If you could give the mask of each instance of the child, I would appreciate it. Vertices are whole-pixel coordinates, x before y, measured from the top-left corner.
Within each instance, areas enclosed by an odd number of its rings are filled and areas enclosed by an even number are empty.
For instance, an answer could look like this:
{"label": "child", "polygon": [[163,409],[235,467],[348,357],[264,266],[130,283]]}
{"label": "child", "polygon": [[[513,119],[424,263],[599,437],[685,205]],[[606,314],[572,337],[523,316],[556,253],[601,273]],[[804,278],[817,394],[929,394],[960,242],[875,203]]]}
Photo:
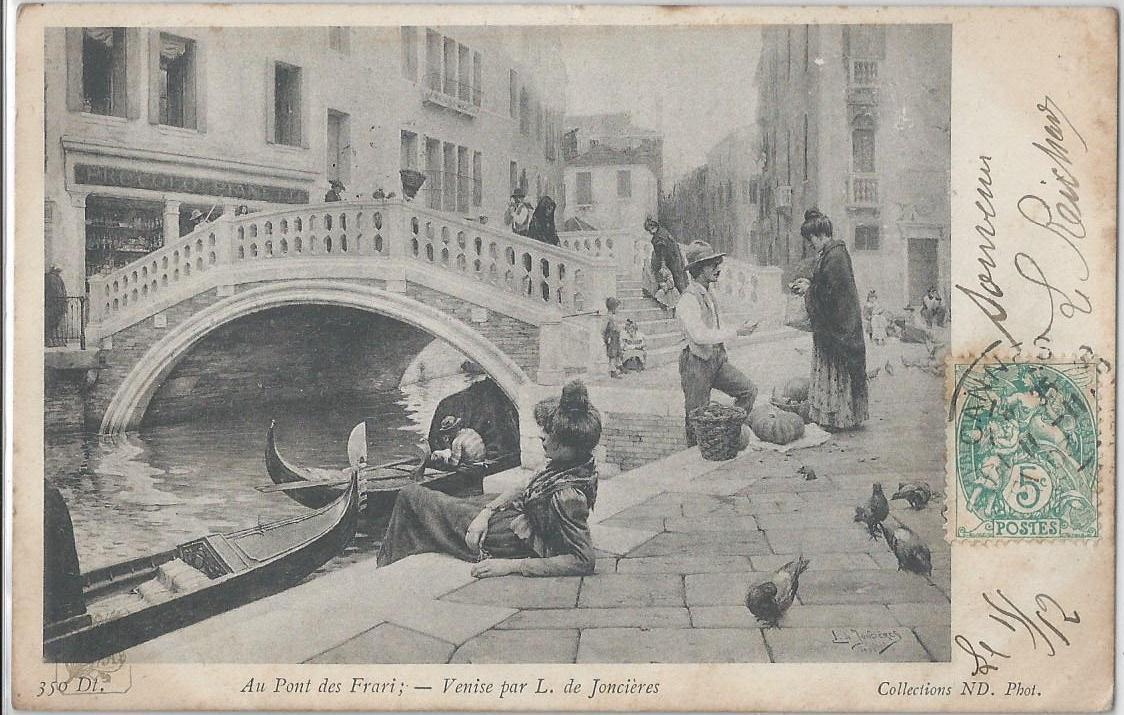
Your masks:
{"label": "child", "polygon": [[868,322],[868,334],[875,344],[884,344],[887,334],[888,324],[889,322],[885,310],[881,307],[876,290],[870,290],[868,294],[866,306],[864,308]]}
{"label": "child", "polygon": [[614,297],[608,297],[606,301],[606,307],[609,315],[603,328],[602,337],[604,342],[609,363],[611,377],[616,378],[621,377],[621,334],[616,315],[620,301]]}
{"label": "child", "polygon": [[625,321],[624,333],[621,337],[622,349],[622,370],[627,371],[641,371],[645,370],[646,357],[645,336],[640,332],[637,323],[630,318]]}
{"label": "child", "polygon": [[666,267],[662,267],[656,277],[657,283],[657,289],[655,293],[654,298],[660,303],[664,310],[669,312],[673,310],[679,299],[679,292],[675,287],[671,272]]}

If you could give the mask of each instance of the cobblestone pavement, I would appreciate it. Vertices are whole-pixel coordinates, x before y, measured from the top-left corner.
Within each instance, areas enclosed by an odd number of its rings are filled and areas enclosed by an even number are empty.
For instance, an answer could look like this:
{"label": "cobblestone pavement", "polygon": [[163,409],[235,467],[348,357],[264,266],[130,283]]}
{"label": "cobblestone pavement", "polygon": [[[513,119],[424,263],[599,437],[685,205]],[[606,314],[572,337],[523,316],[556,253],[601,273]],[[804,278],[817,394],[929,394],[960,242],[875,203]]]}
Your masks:
{"label": "cobblestone pavement", "polygon": [[[892,502],[888,525],[906,525],[927,543],[933,554],[933,577],[901,572],[883,540],[873,541],[852,514],[879,480],[890,494],[900,481],[924,480],[944,492],[943,379],[931,373],[902,367],[899,355],[922,347],[892,345],[872,349],[872,368],[886,355],[894,374],[882,370],[871,382],[871,420],[859,431],[834,435],[823,445],[787,453],[751,448],[729,462],[706,462],[692,449],[603,480],[591,520],[594,543],[600,548],[595,575],[585,577],[472,579],[468,564],[438,554],[417,555],[378,570],[370,559],[143,644],[125,654],[134,662],[260,662],[263,652],[275,663],[797,662],[950,660],[950,550],[943,538],[943,496],[916,512],[902,502]],[[746,589],[801,552],[811,561],[794,604],[777,628],[763,629],[743,605]],[[811,342],[804,336],[767,347],[749,346],[730,355],[768,393],[772,385],[807,371]],[[807,481],[796,469],[812,466],[818,478]]]}
{"label": "cobblestone pavement", "polygon": [[[893,502],[889,524],[905,524],[926,541],[933,553],[933,578],[898,571],[896,561],[882,540],[872,541],[861,525],[853,523],[854,506],[869,496],[872,482],[881,480],[890,495],[899,481],[922,479],[944,492],[944,431],[941,415],[942,378],[900,366],[890,375],[881,374],[871,382],[872,419],[862,431],[836,435],[826,444],[787,455],[769,451],[750,451],[699,476],[682,475],[682,488],[667,488],[602,520],[600,526],[647,533],[651,536],[618,556],[603,551],[594,576],[536,579],[513,576],[471,582],[438,598],[440,602],[514,609],[513,615],[459,645],[386,623],[364,636],[364,640],[321,655],[319,662],[365,662],[377,651],[381,660],[470,662],[756,662],[921,661],[950,659],[950,555],[943,537],[942,498],[916,513],[903,502]],[[800,552],[812,561],[801,581],[798,601],[776,629],[762,629],[743,604],[746,589]],[[770,365],[783,366],[769,374],[754,367],[760,351],[742,351],[732,357],[758,379],[773,384],[806,368],[807,343],[796,340],[766,356]],[[819,476],[812,482],[795,473],[801,465],[811,466]],[[887,346],[889,360],[897,346]]]}

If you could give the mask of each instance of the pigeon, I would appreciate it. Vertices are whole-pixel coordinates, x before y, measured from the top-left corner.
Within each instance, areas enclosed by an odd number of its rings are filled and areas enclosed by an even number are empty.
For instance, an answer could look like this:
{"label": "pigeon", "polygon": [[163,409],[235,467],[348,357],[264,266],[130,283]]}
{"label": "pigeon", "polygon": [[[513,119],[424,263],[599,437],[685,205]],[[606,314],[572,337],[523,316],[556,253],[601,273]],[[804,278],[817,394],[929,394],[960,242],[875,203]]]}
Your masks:
{"label": "pigeon", "polygon": [[854,519],[855,523],[865,523],[872,539],[877,539],[876,527],[883,522],[889,513],[889,504],[884,494],[881,483],[877,482],[872,484],[872,495],[866,503],[857,507]]}
{"label": "pigeon", "polygon": [[912,482],[908,483],[899,483],[897,491],[892,495],[891,500],[905,499],[913,510],[923,509],[932,498],[939,495],[925,482]]}
{"label": "pigeon", "polygon": [[893,369],[891,362],[888,359],[884,366],[886,373],[891,376],[894,374]]}
{"label": "pigeon", "polygon": [[932,573],[931,554],[929,549],[911,530],[903,526],[893,531],[884,524],[880,524],[883,535],[889,547],[894,554],[899,564],[899,571],[904,570],[919,574],[923,574],[931,577]]}
{"label": "pigeon", "polygon": [[751,587],[747,593],[745,603],[750,612],[768,627],[776,627],[780,618],[791,605],[797,592],[799,577],[807,568],[810,562],[801,555],[795,560],[789,562],[774,572],[770,579]]}
{"label": "pigeon", "polygon": [[809,481],[817,479],[816,471],[812,468],[807,466],[801,466],[797,471],[797,473],[803,475],[804,479]]}

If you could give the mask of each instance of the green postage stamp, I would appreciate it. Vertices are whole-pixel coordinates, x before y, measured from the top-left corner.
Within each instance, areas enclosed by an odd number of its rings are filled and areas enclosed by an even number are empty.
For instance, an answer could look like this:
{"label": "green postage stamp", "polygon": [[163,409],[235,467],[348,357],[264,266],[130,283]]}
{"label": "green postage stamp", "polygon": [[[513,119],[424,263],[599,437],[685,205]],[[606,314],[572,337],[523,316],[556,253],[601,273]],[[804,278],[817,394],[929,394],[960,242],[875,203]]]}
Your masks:
{"label": "green postage stamp", "polygon": [[1095,365],[1077,362],[1064,364],[984,364],[956,366],[955,451],[956,504],[954,529],[956,538],[1045,539],[1085,539],[1098,537],[1098,486],[1097,373]]}

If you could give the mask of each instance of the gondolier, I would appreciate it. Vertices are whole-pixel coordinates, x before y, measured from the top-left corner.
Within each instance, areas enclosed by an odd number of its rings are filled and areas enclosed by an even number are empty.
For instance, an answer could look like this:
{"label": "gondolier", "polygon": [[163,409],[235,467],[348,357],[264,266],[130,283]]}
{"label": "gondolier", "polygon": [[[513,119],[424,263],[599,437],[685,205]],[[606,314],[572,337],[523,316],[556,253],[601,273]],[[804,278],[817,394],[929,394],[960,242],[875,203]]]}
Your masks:
{"label": "gondolier", "polygon": [[692,278],[677,306],[676,315],[687,343],[680,356],[679,369],[684,395],[686,434],[689,447],[698,443],[689,418],[693,410],[708,403],[712,389],[717,389],[734,398],[736,406],[751,411],[758,390],[751,380],[728,361],[725,343],[738,336],[748,336],[757,328],[757,321],[747,322],[735,329],[723,328],[714,292],[709,288],[718,280],[724,253],[715,253],[708,242],[694,241],[686,250],[686,269]]}
{"label": "gondolier", "polygon": [[427,466],[442,469],[455,469],[461,466],[482,463],[486,457],[486,446],[481,436],[473,429],[464,425],[463,420],[457,416],[449,415],[442,420],[439,430],[449,447],[433,451],[419,468],[423,469]]}

